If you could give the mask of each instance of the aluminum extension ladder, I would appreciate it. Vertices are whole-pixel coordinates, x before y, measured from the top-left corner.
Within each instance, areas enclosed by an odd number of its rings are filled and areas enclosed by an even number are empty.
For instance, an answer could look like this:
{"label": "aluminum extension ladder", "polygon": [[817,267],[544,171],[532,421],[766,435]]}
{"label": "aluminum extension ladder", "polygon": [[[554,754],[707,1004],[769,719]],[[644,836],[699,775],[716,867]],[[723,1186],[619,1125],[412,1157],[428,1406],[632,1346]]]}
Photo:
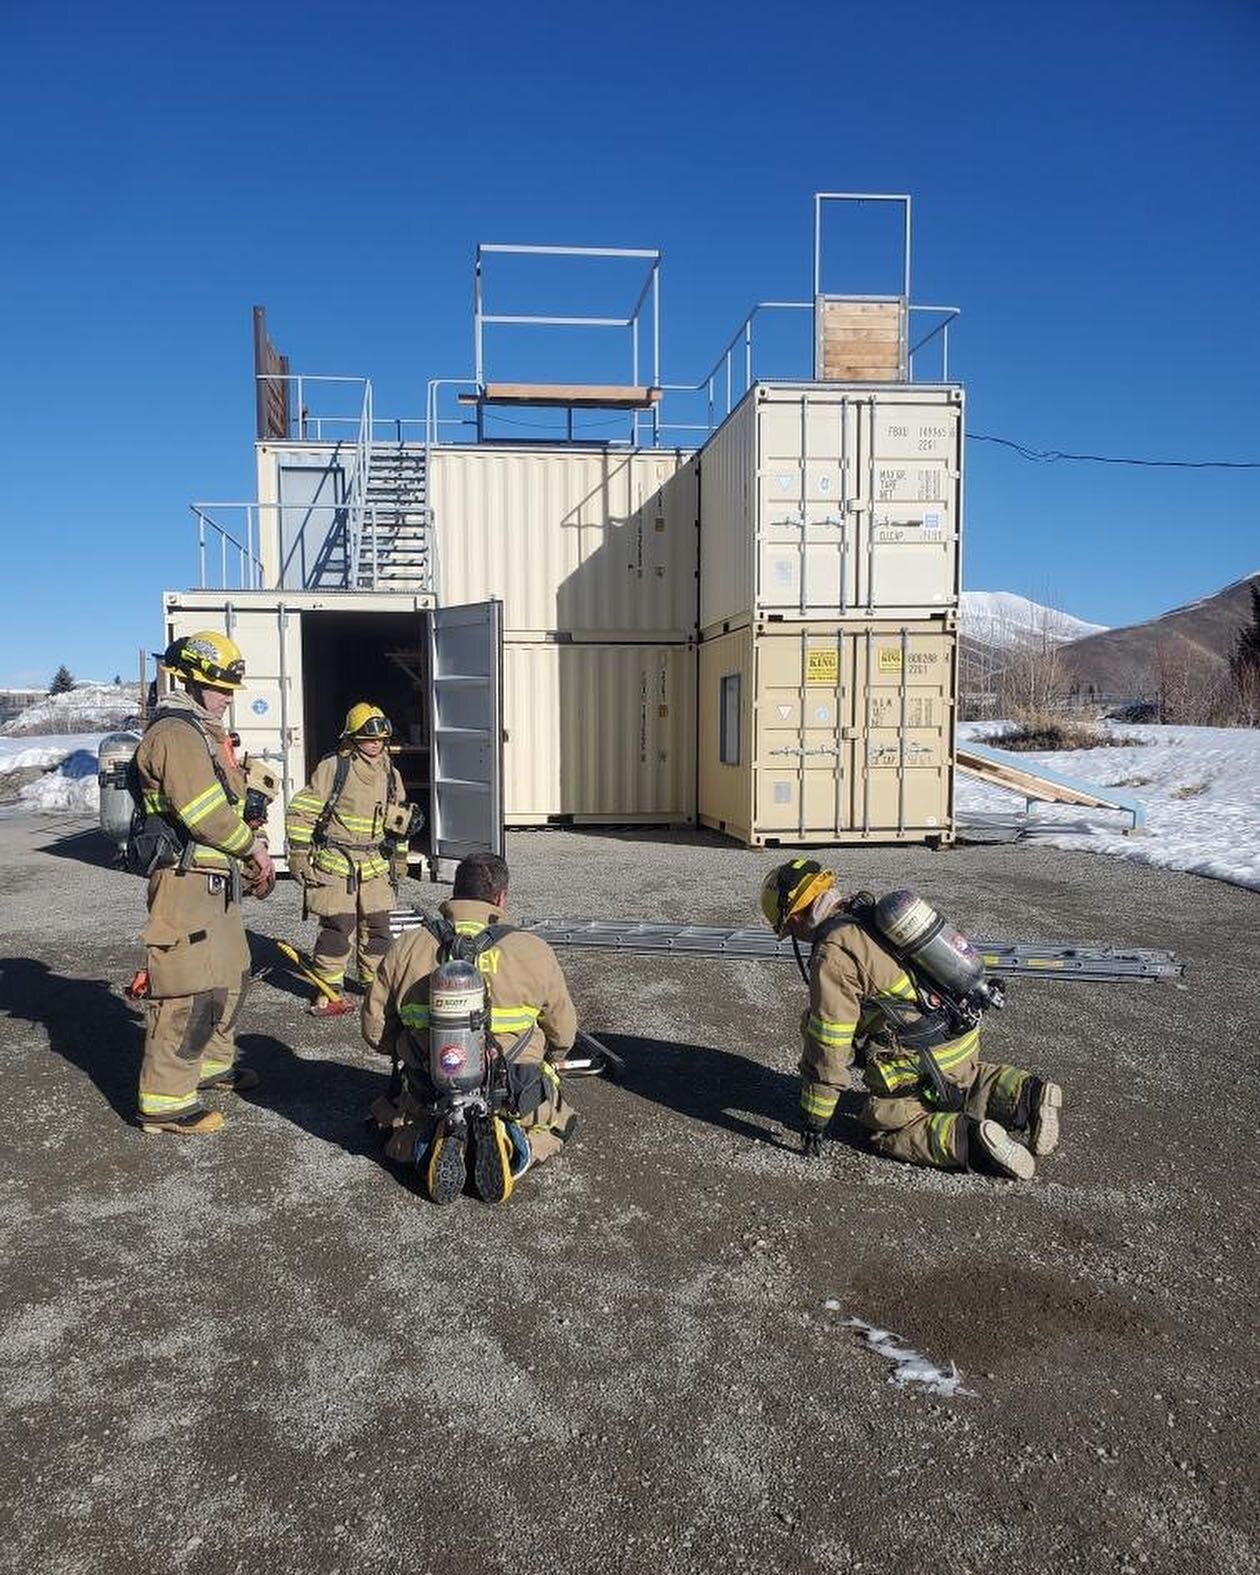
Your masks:
{"label": "aluminum extension ladder", "polygon": [[[558,919],[521,919],[514,927],[540,936],[553,947],[611,951],[635,955],[675,954],[691,957],[728,958],[794,962],[791,938],[778,939],[765,927],[730,928],[694,925]],[[1091,943],[1014,942],[973,938],[972,943],[982,955],[987,971],[996,976],[1047,977],[1085,982],[1154,982],[1180,979],[1185,967],[1173,952]],[[390,914],[391,933],[396,936],[423,923],[424,911],[415,908],[398,908]]]}

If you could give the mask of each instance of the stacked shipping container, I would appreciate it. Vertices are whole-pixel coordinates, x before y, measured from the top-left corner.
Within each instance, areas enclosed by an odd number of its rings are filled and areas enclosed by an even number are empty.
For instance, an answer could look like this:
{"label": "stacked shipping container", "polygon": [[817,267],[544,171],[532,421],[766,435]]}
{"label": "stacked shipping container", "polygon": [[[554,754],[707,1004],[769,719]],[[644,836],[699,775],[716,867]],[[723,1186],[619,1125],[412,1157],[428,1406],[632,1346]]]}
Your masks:
{"label": "stacked shipping container", "polygon": [[962,390],[955,386],[754,385],[700,455],[699,819],[751,843],[951,840],[961,485]]}
{"label": "stacked shipping container", "polygon": [[697,557],[696,463],[676,452],[437,446],[431,454],[428,486],[434,522],[439,601],[446,606],[498,597],[504,605],[504,806],[508,825],[595,821],[689,822],[695,819],[695,656]]}

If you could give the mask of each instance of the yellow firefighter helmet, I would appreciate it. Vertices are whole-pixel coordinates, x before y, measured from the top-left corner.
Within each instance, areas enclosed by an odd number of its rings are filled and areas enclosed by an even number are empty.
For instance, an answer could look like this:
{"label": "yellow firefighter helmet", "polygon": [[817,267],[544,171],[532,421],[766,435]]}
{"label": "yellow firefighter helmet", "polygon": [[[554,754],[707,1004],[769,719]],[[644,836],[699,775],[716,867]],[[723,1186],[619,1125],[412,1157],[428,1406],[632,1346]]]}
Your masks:
{"label": "yellow firefighter helmet", "polygon": [[203,630],[177,638],[169,644],[158,663],[162,670],[174,676],[202,685],[224,691],[236,691],[244,688],[245,664],[239,647],[224,634],[213,630]]}
{"label": "yellow firefighter helmet", "polygon": [[386,715],[379,707],[364,701],[352,706],[346,716],[341,737],[346,738],[376,738],[387,739],[392,736],[392,726]]}
{"label": "yellow firefighter helmet", "polygon": [[761,888],[760,901],[762,913],[777,935],[782,935],[789,920],[795,915],[807,909],[825,891],[836,883],[836,874],[810,859],[796,859],[778,866],[769,872]]}

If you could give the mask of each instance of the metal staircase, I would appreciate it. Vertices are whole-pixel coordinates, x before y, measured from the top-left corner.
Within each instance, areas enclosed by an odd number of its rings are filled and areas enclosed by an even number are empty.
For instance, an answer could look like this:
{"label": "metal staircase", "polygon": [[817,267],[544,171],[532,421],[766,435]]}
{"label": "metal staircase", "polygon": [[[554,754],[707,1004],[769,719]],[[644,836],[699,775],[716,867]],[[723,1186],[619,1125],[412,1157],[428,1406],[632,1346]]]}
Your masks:
{"label": "metal staircase", "polygon": [[433,589],[433,550],[426,484],[426,450],[419,445],[373,443],[369,449],[360,536],[351,589],[426,592]]}

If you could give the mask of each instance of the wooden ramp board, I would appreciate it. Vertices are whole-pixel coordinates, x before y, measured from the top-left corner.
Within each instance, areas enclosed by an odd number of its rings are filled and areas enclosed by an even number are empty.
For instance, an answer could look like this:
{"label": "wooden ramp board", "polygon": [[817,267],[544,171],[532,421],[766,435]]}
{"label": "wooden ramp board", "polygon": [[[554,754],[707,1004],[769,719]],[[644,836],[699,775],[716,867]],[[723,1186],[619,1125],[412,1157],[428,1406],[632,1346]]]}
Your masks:
{"label": "wooden ramp board", "polygon": [[638,410],[652,408],[660,402],[662,389],[648,386],[618,385],[487,383],[478,393],[457,395],[459,403],[468,405],[531,406]]}
{"label": "wooden ramp board", "polygon": [[1128,794],[1070,777],[1040,765],[1034,771],[1016,754],[969,741],[956,746],[956,764],[958,769],[990,785],[1005,788],[1022,796],[1028,802],[1053,802],[1085,807],[1120,810],[1131,817],[1130,830],[1144,829],[1146,822],[1146,811],[1142,801]]}

